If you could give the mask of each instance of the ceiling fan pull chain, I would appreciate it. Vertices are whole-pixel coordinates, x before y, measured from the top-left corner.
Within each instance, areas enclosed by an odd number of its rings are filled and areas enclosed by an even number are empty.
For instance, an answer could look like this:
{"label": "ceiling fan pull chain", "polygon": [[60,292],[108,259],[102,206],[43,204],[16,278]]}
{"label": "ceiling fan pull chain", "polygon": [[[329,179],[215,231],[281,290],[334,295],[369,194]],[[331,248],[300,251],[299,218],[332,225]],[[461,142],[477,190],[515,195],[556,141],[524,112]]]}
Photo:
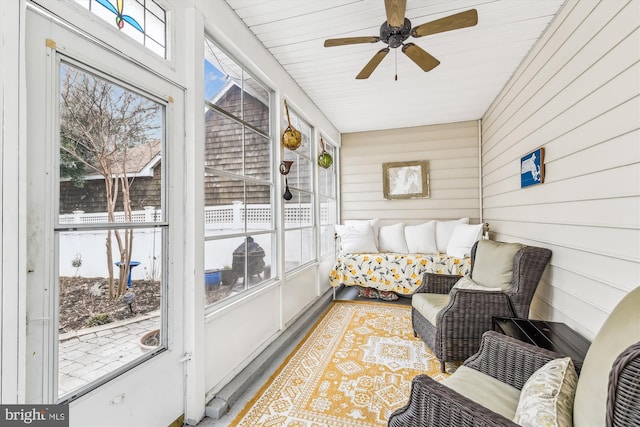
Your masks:
{"label": "ceiling fan pull chain", "polygon": [[399,80],[398,79],[397,68],[397,49],[393,50],[395,51],[395,81]]}

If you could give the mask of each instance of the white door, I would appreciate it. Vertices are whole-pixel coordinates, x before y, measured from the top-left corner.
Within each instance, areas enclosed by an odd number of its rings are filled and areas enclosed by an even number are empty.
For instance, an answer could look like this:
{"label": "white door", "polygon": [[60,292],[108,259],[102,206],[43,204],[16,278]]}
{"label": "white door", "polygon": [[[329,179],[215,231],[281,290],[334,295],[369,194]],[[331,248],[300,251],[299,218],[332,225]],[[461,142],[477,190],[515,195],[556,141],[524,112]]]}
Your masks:
{"label": "white door", "polygon": [[[181,233],[184,221],[182,197],[184,153],[183,94],[182,89],[98,42],[30,7],[26,19],[26,73],[28,146],[27,153],[28,184],[27,189],[28,233],[26,397],[29,403],[69,403],[71,426],[151,426],[168,425],[184,413],[183,365],[185,361],[182,338],[183,312]],[[138,336],[152,335],[146,349],[138,345]]]}

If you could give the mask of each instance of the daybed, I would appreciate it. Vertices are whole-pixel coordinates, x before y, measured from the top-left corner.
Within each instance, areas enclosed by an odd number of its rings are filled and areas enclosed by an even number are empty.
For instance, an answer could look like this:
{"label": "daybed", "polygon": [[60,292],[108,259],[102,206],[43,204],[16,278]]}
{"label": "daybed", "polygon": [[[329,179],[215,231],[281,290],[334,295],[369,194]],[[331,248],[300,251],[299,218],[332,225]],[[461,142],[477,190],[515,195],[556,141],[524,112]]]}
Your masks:
{"label": "daybed", "polygon": [[471,272],[470,249],[487,229],[487,224],[468,225],[468,218],[449,221],[432,221],[417,225],[406,225],[402,223],[379,227],[378,220],[346,221],[344,225],[335,225],[338,258],[330,274],[330,285],[335,289],[341,285],[373,289],[380,292],[391,292],[403,296],[410,296],[422,283],[424,273],[455,275],[463,276]]}

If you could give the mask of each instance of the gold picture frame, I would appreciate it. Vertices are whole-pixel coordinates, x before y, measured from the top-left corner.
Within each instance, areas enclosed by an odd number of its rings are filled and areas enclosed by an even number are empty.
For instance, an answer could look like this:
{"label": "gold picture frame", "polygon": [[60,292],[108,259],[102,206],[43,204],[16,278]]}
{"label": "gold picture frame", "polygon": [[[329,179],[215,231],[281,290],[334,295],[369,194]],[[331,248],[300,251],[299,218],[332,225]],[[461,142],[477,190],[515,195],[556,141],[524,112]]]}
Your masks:
{"label": "gold picture frame", "polygon": [[399,199],[430,198],[429,185],[429,172],[428,161],[421,161],[390,162],[382,164],[383,172],[383,191],[385,199]]}

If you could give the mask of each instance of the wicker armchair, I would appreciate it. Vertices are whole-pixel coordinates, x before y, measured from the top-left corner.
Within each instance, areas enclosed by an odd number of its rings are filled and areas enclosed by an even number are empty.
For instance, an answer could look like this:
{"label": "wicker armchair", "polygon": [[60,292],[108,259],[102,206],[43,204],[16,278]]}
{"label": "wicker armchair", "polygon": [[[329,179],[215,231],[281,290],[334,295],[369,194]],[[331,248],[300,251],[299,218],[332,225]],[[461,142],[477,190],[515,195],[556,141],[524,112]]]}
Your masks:
{"label": "wicker armchair", "polygon": [[[640,287],[630,293],[617,305],[596,336],[588,351],[577,383],[573,405],[573,425],[577,427],[598,426],[640,426],[640,311]],[[422,374],[413,379],[409,403],[391,414],[388,425],[392,427],[483,426],[518,426],[512,420],[469,398],[468,388],[460,387],[454,390],[445,384],[459,374],[459,370],[441,384]],[[562,355],[527,344],[490,330],[484,334],[479,351],[464,362],[463,366],[470,368],[477,373],[477,380],[488,382],[494,379],[520,390],[530,376],[547,362]],[[488,400],[493,401],[499,398],[491,395]],[[473,386],[483,387],[482,383]]]}
{"label": "wicker armchair", "polygon": [[[419,336],[434,353],[441,363],[441,370],[445,373],[445,362],[463,361],[478,351],[483,333],[492,329],[492,317],[513,317],[528,318],[531,301],[544,270],[551,257],[551,251],[545,248],[524,245],[513,257],[513,271],[510,290],[503,292],[492,292],[464,289],[452,289],[461,276],[425,273],[422,285],[415,291],[412,305],[412,322],[415,336]],[[422,293],[430,294],[427,298],[433,298],[435,309],[439,309],[435,318],[435,324],[428,320],[416,307],[422,298],[416,298],[415,295]],[[473,273],[478,245],[478,241],[471,249],[471,278]]]}

